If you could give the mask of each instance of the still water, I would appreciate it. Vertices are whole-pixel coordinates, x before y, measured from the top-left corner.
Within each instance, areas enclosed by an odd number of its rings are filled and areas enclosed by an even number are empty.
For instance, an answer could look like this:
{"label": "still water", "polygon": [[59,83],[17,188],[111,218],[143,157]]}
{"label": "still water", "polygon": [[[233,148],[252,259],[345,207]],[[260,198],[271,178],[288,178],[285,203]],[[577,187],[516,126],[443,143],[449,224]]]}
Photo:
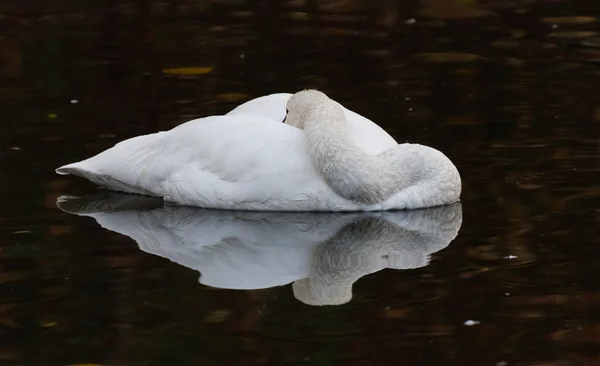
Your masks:
{"label": "still water", "polygon": [[[1,194],[0,219],[0,363],[7,365],[600,365],[600,173],[599,3],[595,0],[422,0],[222,1],[5,0],[0,5]],[[103,194],[78,179],[54,175],[54,167],[87,157],[131,136],[169,128],[196,117],[224,113],[247,99],[274,92],[293,92],[306,87],[319,88],[349,108],[375,120],[398,140],[428,144],[448,154],[462,174],[464,191],[460,204],[423,211],[363,215],[247,214],[163,207],[152,200]],[[56,203],[59,196],[87,194],[85,200]]]}

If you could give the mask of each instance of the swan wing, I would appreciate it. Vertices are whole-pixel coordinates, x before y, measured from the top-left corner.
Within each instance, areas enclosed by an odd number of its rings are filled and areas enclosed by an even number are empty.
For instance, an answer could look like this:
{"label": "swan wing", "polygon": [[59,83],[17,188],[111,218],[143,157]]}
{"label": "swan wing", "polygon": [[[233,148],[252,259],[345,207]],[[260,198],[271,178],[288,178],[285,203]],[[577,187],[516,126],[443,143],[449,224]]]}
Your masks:
{"label": "swan wing", "polygon": [[302,131],[284,123],[274,124],[270,120],[254,116],[238,115],[209,117],[188,122],[176,127],[169,131],[135,137],[121,142],[91,158],[58,168],[56,173],[77,175],[109,189],[121,191],[162,197],[169,201],[197,206],[223,208],[247,204],[249,209],[261,209],[261,203],[272,200],[280,200],[283,207],[287,200],[307,201],[299,197],[309,192],[325,197],[332,194],[313,166],[307,151],[306,142]]}
{"label": "swan wing", "polygon": [[268,119],[240,115],[235,116],[210,117],[197,126],[181,126],[174,129],[164,144],[158,163],[162,166],[174,168],[169,161],[174,158],[182,163],[164,175],[155,177],[152,190],[169,201],[216,208],[264,209],[268,206],[277,209],[294,208],[295,204],[307,205],[298,209],[306,209],[313,204],[306,196],[320,197],[323,201],[334,195],[316,170],[309,155],[306,141],[303,131],[282,123],[274,124]]}

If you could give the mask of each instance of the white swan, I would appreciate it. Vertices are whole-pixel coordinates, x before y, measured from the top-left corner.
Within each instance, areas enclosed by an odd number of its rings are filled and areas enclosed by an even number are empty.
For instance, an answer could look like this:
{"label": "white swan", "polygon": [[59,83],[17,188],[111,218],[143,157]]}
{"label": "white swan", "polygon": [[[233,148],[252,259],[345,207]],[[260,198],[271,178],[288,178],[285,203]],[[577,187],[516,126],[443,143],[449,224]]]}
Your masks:
{"label": "white swan", "polygon": [[[91,158],[58,168],[56,173],[77,175],[109,189],[159,197],[170,203],[209,208],[278,211],[365,211],[418,208],[448,204],[459,199],[461,189],[460,176],[451,161],[438,150],[416,144],[398,144],[376,124],[346,109],[320,92],[303,90],[292,98],[282,94],[256,100],[241,106],[224,116],[213,116],[190,121],[170,130],[128,139]],[[289,113],[286,124],[272,118],[284,115],[286,97]],[[278,106],[269,107],[271,102]]]}
{"label": "white swan", "polygon": [[164,207],[161,200],[113,193],[107,193],[83,197],[60,197],[56,204],[65,212],[94,218],[102,228],[128,236],[136,242],[141,250],[166,258],[181,265],[200,272],[199,282],[212,287],[232,289],[261,289],[292,284],[294,295],[298,300],[311,305],[330,305],[347,303],[352,297],[352,286],[359,278],[385,268],[408,269],[423,267],[429,263],[430,255],[448,246],[457,235],[462,222],[462,211],[460,203],[434,208],[410,211],[367,213],[287,213],[224,211],[171,206]]}

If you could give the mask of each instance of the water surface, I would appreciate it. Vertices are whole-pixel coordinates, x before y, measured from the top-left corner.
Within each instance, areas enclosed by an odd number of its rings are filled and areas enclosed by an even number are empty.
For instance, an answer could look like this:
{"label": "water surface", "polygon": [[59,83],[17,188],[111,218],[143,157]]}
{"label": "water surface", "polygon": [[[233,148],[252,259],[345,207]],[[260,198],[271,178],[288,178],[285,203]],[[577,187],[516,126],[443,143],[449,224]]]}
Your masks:
{"label": "water surface", "polygon": [[[594,0],[509,2],[497,0],[315,1],[42,1],[28,2],[8,0],[0,4],[0,103],[2,108],[0,236],[0,361],[7,365],[72,365],[76,364],[143,365],[199,364],[218,365],[592,365],[600,363],[599,206],[600,109],[598,84],[600,52],[598,29],[599,3]],[[54,167],[90,156],[125,138],[170,128],[195,117],[224,113],[249,98],[275,92],[292,92],[308,87],[321,89],[346,106],[376,121],[400,141],[417,142],[439,148],[455,162],[463,178],[460,231],[455,239],[434,251],[420,268],[382,269],[355,279],[351,301],[342,305],[314,306],[297,297],[290,281],[307,272],[307,260],[287,279],[279,271],[265,278],[284,286],[236,289],[201,284],[198,271],[143,250],[133,238],[102,227],[92,218],[65,213],[55,205],[59,195],[95,192],[87,183],[53,174]],[[289,255],[285,244],[263,252],[288,254],[285,270],[312,254]],[[256,248],[240,258],[265,259]],[[347,258],[357,253],[349,246]],[[237,261],[231,269],[244,269]]]}

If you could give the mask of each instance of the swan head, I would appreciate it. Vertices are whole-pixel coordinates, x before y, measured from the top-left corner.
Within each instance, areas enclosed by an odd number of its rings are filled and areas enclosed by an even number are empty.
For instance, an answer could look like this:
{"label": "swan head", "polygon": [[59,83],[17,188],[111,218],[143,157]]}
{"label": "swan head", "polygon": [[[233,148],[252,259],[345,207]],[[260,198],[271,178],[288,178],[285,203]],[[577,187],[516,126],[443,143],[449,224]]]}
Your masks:
{"label": "swan head", "polygon": [[292,95],[289,99],[286,106],[287,112],[284,122],[300,129],[305,129],[305,123],[309,120],[321,119],[326,118],[331,119],[344,120],[344,113],[341,107],[324,93],[317,90],[303,90]]}

